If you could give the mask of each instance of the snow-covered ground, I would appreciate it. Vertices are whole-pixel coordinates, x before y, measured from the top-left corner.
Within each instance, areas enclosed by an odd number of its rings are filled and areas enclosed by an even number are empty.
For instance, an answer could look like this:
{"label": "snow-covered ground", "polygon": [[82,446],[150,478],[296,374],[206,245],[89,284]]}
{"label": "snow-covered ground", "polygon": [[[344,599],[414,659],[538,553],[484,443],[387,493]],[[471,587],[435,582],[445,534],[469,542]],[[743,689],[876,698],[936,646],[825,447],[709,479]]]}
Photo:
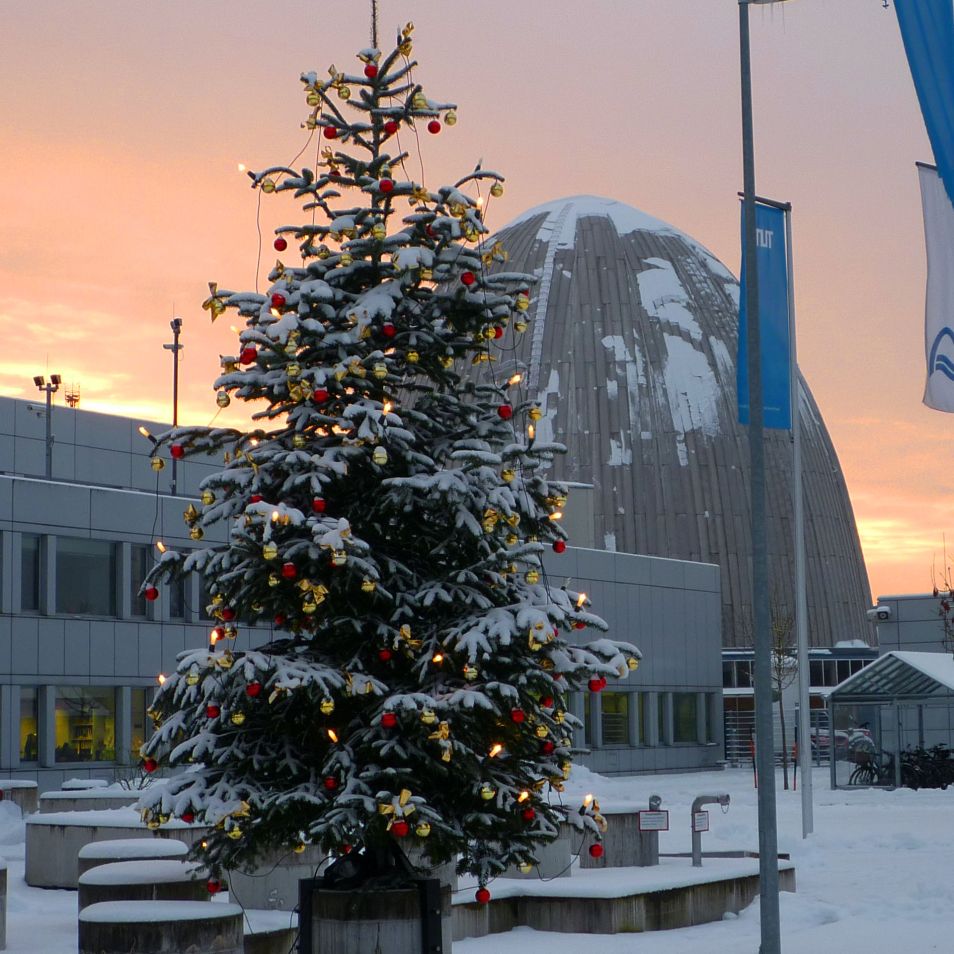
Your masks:
{"label": "snow-covered ground", "polygon": [[[783,949],[787,954],[922,954],[954,947],[954,880],[950,876],[954,854],[954,791],[830,791],[827,770],[815,770],[815,835],[802,841],[799,794],[778,790],[779,850],[791,852],[797,871],[798,892],[781,894]],[[689,851],[688,812],[694,795],[728,791],[733,801],[726,816],[710,808],[711,831],[702,837],[705,850],[757,848],[756,799],[750,772],[732,770],[722,773],[607,779],[577,769],[566,801],[577,806],[584,792],[594,792],[604,805],[616,801],[645,803],[650,793],[658,792],[671,813],[671,832],[661,835],[660,851]],[[633,935],[562,935],[521,929],[508,934],[455,942],[453,954],[578,954],[597,943],[601,954],[755,954],[759,946],[758,901],[738,916],[718,923],[675,931]],[[73,954],[76,950],[76,892],[26,888],[23,879],[23,828],[13,805],[0,802],[0,851],[8,860],[8,954]]]}

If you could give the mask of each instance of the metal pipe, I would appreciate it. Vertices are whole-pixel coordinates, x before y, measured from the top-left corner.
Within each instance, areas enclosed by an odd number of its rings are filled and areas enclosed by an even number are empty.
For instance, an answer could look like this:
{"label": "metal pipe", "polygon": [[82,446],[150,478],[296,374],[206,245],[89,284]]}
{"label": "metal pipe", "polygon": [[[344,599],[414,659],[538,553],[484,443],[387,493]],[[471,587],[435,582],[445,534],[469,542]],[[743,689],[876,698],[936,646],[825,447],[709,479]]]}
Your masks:
{"label": "metal pipe", "polygon": [[[169,323],[173,333],[173,344],[163,344],[163,349],[172,351],[173,357],[173,427],[178,426],[178,387],[179,353],[184,346],[179,343],[182,321],[181,317],[176,317]],[[171,495],[177,495],[177,459],[173,456],[171,471]]]}
{"label": "metal pipe", "polygon": [[724,808],[728,807],[730,800],[730,795],[726,793],[716,794],[700,795],[693,800],[690,813],[692,845],[692,867],[702,867],[702,859],[701,832],[696,830],[695,821],[695,816],[702,806],[708,804],[718,804]]}
{"label": "metal pipe", "polygon": [[746,278],[747,346],[749,390],[749,422],[754,652],[755,699],[757,748],[759,846],[760,864],[761,954],[780,954],[779,881],[777,859],[777,830],[772,702],[771,642],[765,501],[765,483],[762,386],[756,240],[754,146],[749,19],[749,0],[739,0],[744,212],[744,246]]}

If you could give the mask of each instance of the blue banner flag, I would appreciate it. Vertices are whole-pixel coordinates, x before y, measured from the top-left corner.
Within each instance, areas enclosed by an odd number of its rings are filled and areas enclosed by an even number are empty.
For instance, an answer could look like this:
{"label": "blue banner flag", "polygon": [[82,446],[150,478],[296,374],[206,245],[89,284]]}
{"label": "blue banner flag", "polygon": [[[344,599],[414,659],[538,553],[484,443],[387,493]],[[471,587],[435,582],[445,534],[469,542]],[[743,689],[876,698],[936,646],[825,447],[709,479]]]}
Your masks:
{"label": "blue banner flag", "polygon": [[949,199],[954,205],[954,2],[950,0],[894,0],[903,41],[919,102],[939,173]]}
{"label": "blue banner flag", "polygon": [[[764,428],[791,429],[791,353],[785,211],[773,206],[756,203],[756,257],[758,273],[759,325]],[[743,250],[741,275],[739,339],[736,369],[739,418],[741,424],[749,424],[749,389],[748,368],[745,253],[744,246],[744,209],[743,205]]]}

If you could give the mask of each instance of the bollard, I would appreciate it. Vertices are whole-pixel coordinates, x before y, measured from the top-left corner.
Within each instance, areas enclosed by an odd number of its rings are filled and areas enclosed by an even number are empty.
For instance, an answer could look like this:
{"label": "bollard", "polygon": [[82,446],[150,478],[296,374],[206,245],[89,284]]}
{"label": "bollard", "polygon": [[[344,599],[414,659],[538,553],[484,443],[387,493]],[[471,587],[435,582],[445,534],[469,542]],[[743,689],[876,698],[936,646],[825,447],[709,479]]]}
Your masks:
{"label": "bollard", "polygon": [[702,867],[701,829],[697,831],[696,816],[702,806],[708,804],[718,804],[724,808],[730,804],[730,794],[722,793],[723,794],[705,795],[696,796],[691,807],[692,847],[692,867]]}

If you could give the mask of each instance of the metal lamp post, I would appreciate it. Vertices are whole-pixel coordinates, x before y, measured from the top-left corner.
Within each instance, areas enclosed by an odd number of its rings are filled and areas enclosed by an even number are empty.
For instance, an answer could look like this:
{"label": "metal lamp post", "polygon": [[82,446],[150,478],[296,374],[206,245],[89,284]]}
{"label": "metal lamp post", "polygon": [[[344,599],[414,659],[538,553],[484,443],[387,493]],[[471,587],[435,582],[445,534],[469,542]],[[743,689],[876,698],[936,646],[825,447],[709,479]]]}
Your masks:
{"label": "metal lamp post", "polygon": [[770,618],[765,501],[764,418],[761,365],[758,284],[756,250],[756,202],[749,18],[749,4],[778,2],[782,0],[739,0],[743,164],[744,256],[746,274],[747,352],[750,414],[749,421],[753,604],[754,627],[754,666],[756,725],[756,760],[758,776],[758,803],[761,930],[760,954],[780,954],[779,889],[771,661],[772,649]]}
{"label": "metal lamp post", "polygon": [[[169,344],[164,344],[163,349],[172,351],[173,359],[173,427],[178,426],[178,387],[179,353],[184,347],[179,342],[182,324],[182,318],[176,317],[169,323],[173,333],[173,342]],[[177,460],[173,456],[171,472],[171,495],[177,495]]]}
{"label": "metal lamp post", "polygon": [[46,395],[46,451],[45,474],[47,479],[52,478],[52,455],[54,439],[52,432],[52,395],[58,391],[62,382],[60,374],[52,374],[48,384],[42,375],[34,376],[33,380],[36,387]]}

